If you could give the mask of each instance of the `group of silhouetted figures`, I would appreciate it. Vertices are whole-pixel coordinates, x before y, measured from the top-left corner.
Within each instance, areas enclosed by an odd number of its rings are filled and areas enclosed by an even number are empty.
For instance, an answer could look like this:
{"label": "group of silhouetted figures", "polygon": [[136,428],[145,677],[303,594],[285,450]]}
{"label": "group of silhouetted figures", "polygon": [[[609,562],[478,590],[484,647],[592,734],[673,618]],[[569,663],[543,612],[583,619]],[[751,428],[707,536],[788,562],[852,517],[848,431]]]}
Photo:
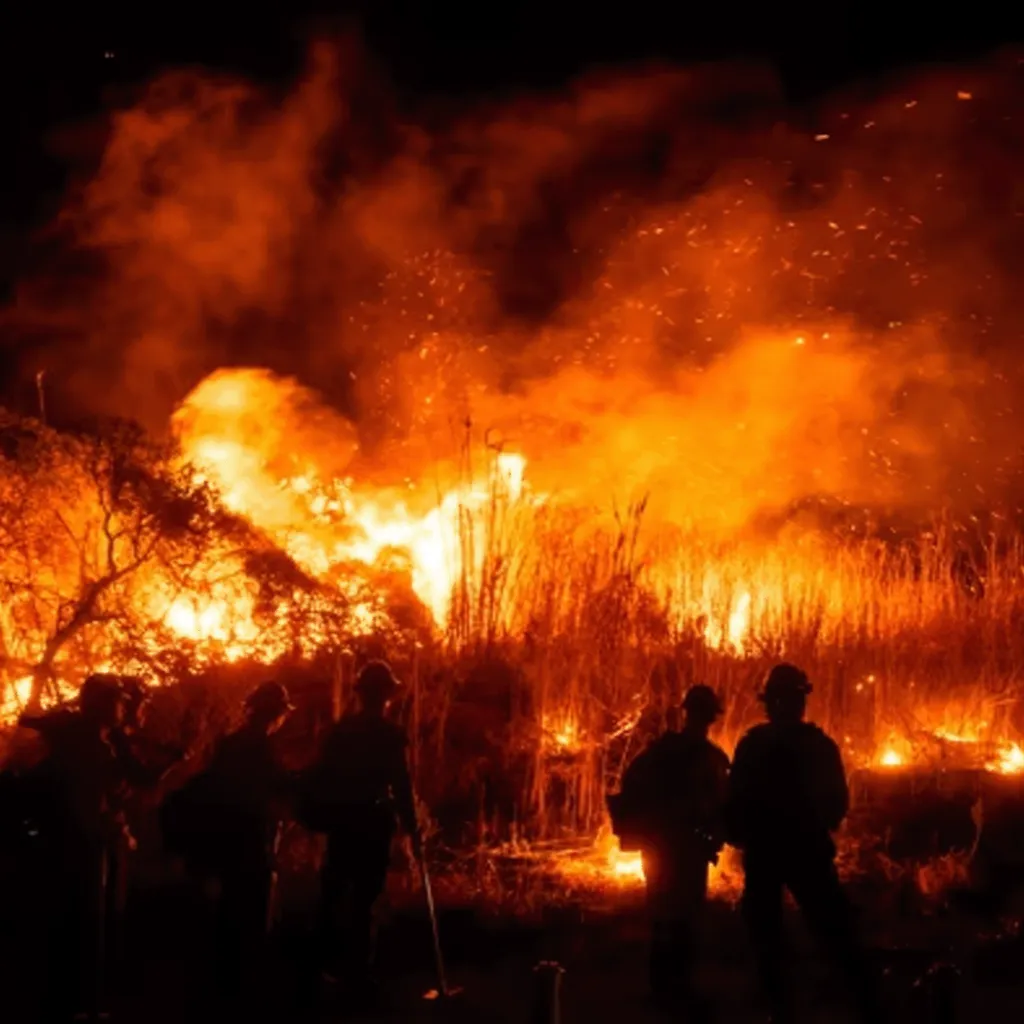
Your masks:
{"label": "group of silhouetted figures", "polygon": [[[794,666],[778,665],[769,675],[762,696],[769,720],[743,736],[732,761],[707,736],[722,707],[712,689],[694,685],[684,699],[685,725],[656,739],[627,769],[620,794],[608,798],[613,824],[624,848],[642,850],[652,921],[650,984],[658,1004],[688,1020],[707,1020],[710,1010],[693,985],[700,911],[707,898],[708,872],[726,842],[742,850],[745,876],[743,908],[774,1022],[792,1019],[782,931],[783,891],[789,890],[816,934],[845,973],[863,1021],[880,1021],[876,988],[855,935],[851,912],[835,867],[834,833],[848,811],[848,788],[838,747],[819,728],[803,721],[809,680]],[[371,975],[373,907],[384,889],[395,828],[400,824],[422,858],[404,731],[386,717],[399,685],[386,662],[370,662],[358,675],[358,706],[332,724],[311,766],[296,774],[282,768],[271,739],[293,709],[286,688],[273,681],[257,687],[245,700],[243,725],[218,740],[208,764],[163,798],[159,812],[164,845],[182,860],[195,884],[215,893],[214,984],[207,1003],[216,1018],[259,1017],[258,996],[272,914],[281,823],[289,816],[326,837],[312,973],[342,986],[351,1005],[372,1009],[375,993]],[[152,744],[142,729],[148,693],[136,679],[97,674],[83,683],[76,708],[23,717],[21,724],[42,735],[47,753],[28,771],[5,773],[0,802],[8,840],[15,831],[50,883],[45,1020],[97,1019],[105,1008],[111,963],[118,961],[135,798],[159,790],[186,752]]]}
{"label": "group of silhouetted figures", "polygon": [[680,731],[663,734],[628,766],[620,793],[608,799],[613,825],[624,849],[642,850],[652,921],[650,985],[657,1001],[686,1020],[705,1021],[712,1011],[699,997],[693,984],[700,910],[706,902],[709,870],[726,842],[742,851],[744,876],[742,906],[773,1023],[793,1020],[793,1005],[782,924],[784,892],[788,889],[813,933],[849,982],[851,1000],[863,1022],[880,1022],[882,1015],[875,981],[857,937],[852,912],[835,865],[836,850],[832,836],[848,813],[849,793],[839,748],[820,728],[803,720],[811,687],[805,672],[783,663],[771,669],[761,696],[768,721],[749,730],[737,745],[731,767],[727,755],[708,738],[710,728],[723,711],[715,692],[703,685],[692,686],[684,700],[685,723]]}
{"label": "group of silhouetted figures", "polygon": [[[385,716],[399,685],[386,662],[370,662],[356,681],[357,707],[332,724],[312,765],[300,772],[287,772],[275,753],[272,737],[293,710],[287,690],[277,682],[262,683],[245,700],[243,725],[218,740],[208,764],[170,792],[158,807],[165,849],[181,859],[198,891],[214,894],[215,920],[210,990],[204,1000],[204,1016],[220,1020],[262,1017],[261,980],[270,929],[282,821],[289,817],[326,836],[313,968],[317,978],[343,985],[349,1005],[371,1006],[374,994],[370,969],[373,907],[385,886],[395,825],[400,821],[421,857],[404,731]],[[126,868],[135,845],[131,830],[139,796],[157,790],[187,754],[147,742],[142,727],[148,692],[136,679],[96,674],[83,683],[75,708],[22,717],[20,725],[37,731],[45,742],[45,756],[27,770],[7,770],[0,800],[6,843],[31,859],[48,886],[43,1019],[46,1023],[106,1017],[122,951]]]}

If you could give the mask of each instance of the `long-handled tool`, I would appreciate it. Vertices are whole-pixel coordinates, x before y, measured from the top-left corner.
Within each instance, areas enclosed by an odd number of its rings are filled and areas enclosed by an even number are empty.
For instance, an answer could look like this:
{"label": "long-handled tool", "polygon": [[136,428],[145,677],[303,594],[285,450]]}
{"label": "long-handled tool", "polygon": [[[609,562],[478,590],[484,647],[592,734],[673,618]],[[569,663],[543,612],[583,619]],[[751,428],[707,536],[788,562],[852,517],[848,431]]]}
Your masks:
{"label": "long-handled tool", "polygon": [[438,989],[428,993],[424,998],[435,998],[448,999],[461,993],[461,988],[453,988],[448,985],[440,941],[437,913],[429,873],[424,855],[421,851],[417,857],[431,925],[433,946]]}
{"label": "long-handled tool", "polygon": [[279,884],[279,873],[277,861],[282,839],[283,823],[279,821],[275,825],[275,830],[271,845],[271,861],[272,867],[267,894],[264,923],[264,933],[267,937],[272,933],[276,919]]}

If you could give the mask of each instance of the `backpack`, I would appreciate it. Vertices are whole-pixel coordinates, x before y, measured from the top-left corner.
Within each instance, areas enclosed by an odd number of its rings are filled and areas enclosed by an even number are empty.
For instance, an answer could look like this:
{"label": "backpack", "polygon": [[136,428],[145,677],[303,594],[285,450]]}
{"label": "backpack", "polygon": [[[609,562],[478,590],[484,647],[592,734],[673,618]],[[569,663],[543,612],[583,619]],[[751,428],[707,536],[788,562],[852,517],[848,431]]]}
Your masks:
{"label": "backpack", "polygon": [[653,811],[649,776],[653,759],[651,754],[652,748],[648,748],[630,764],[623,777],[621,791],[617,794],[609,794],[606,798],[613,833],[618,838],[621,852],[635,852],[648,845],[653,833]]}

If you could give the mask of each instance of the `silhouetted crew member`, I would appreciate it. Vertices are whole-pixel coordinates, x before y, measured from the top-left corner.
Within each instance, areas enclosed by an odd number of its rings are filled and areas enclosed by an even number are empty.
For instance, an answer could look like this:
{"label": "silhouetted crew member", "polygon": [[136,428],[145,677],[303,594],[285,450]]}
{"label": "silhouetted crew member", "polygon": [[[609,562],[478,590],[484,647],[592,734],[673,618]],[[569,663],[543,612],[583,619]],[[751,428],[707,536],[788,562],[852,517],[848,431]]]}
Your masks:
{"label": "silhouetted crew member", "polygon": [[848,811],[849,795],[839,747],[817,726],[804,721],[807,695],[812,691],[805,673],[788,663],[772,668],[761,696],[769,721],[750,729],[737,746],[730,775],[729,842],[743,850],[745,881],[742,909],[750,931],[763,984],[775,1021],[792,1020],[792,1002],[784,969],[785,957],[782,927],[784,887],[789,889],[809,926],[849,980],[862,1019],[869,1022],[881,1019],[875,983],[856,937],[851,908],[838,877],[832,833],[839,828]]}
{"label": "silhouetted crew member", "polygon": [[119,676],[123,711],[120,723],[110,733],[110,741],[116,755],[123,785],[122,800],[123,823],[118,840],[111,849],[107,890],[107,910],[109,959],[112,970],[119,971],[123,965],[124,943],[124,917],[127,907],[130,866],[133,852],[137,849],[139,827],[146,821],[145,808],[148,801],[152,807],[157,789],[170,770],[187,755],[183,748],[157,743],[144,734],[144,726],[151,692],[145,683],[136,676]]}
{"label": "silhouetted crew member", "polygon": [[291,780],[276,758],[271,738],[293,708],[287,690],[278,682],[267,682],[256,688],[245,701],[245,724],[219,741],[207,772],[212,801],[222,817],[211,840],[216,844],[210,861],[220,885],[216,935],[218,995],[231,1007],[238,1007],[243,996],[255,999],[255,987],[246,983],[257,976],[266,938],[275,854],[275,842],[284,808],[291,794]]}
{"label": "silhouetted crew member", "polygon": [[652,928],[650,960],[650,986],[659,1004],[686,1008],[696,1017],[705,1011],[692,988],[692,970],[696,947],[696,926],[707,897],[709,863],[716,862],[723,840],[729,764],[727,755],[708,738],[709,729],[723,709],[715,693],[705,685],[691,687],[682,704],[686,719],[681,730],[666,732],[652,743],[626,770],[618,803],[634,831],[636,845],[642,850]]}
{"label": "silhouetted crew member", "polygon": [[407,737],[402,729],[386,718],[387,709],[400,687],[388,664],[376,660],[363,667],[356,684],[358,710],[343,716],[330,730],[311,773],[319,829],[327,834],[327,850],[321,874],[320,932],[325,969],[329,975],[340,965],[356,999],[372,997],[370,970],[372,957],[373,908],[385,887],[396,815],[413,844],[416,857],[421,855],[413,791],[407,761]]}
{"label": "silhouetted crew member", "polygon": [[23,715],[20,725],[39,731],[48,749],[37,775],[45,781],[46,807],[41,809],[42,849],[52,876],[49,963],[55,978],[47,988],[47,1019],[63,1020],[76,1010],[99,1012],[103,984],[106,875],[111,848],[116,844],[122,828],[120,805],[124,777],[109,737],[122,718],[122,696],[115,676],[97,674],[87,678],[80,689],[76,710],[62,709],[45,715]]}

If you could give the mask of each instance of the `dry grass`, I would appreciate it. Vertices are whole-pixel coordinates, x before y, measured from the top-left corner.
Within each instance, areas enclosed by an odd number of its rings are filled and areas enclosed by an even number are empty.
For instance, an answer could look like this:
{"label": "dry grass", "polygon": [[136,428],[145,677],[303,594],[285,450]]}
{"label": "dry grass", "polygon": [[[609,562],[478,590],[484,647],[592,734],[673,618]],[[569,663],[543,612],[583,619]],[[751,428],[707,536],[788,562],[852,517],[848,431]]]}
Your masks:
{"label": "dry grass", "polygon": [[722,694],[727,708],[718,738],[728,749],[758,715],[756,688],[769,664],[783,658],[805,667],[815,684],[810,714],[843,744],[850,764],[871,764],[892,743],[906,759],[953,756],[966,749],[936,733],[993,748],[1018,736],[1024,649],[1024,556],[1019,536],[988,533],[976,539],[944,526],[888,542],[809,530],[715,543],[646,521],[643,504],[610,518],[495,496],[483,520],[464,525],[462,573],[445,644],[430,655],[449,689],[424,699],[446,703],[454,680],[472,678],[474,666],[501,664],[521,693],[523,714],[512,714],[507,743],[532,753],[519,821],[543,837],[597,829],[604,817],[604,795],[650,727],[664,721],[691,682],[706,681]]}
{"label": "dry grass", "polygon": [[[250,582],[241,569],[229,578],[247,585],[217,603],[233,641],[221,645],[220,660],[244,667],[238,651],[249,641],[226,621],[236,613],[254,636],[251,658],[259,662],[269,637],[277,659],[331,665],[343,698],[361,656],[384,653],[393,659],[411,685],[407,713],[419,786],[433,808],[453,800],[476,845],[499,838],[555,839],[594,833],[605,818],[605,796],[638,746],[670,717],[688,685],[703,680],[718,689],[727,706],[718,737],[727,750],[759,713],[755,695],[766,667],[781,657],[802,665],[815,683],[810,714],[841,740],[851,764],[871,762],[889,743],[898,743],[907,758],[959,753],[936,733],[995,745],[1017,736],[1024,648],[1024,541],[1011,531],[959,530],[946,523],[894,540],[891,534],[795,526],[720,540],[651,520],[644,502],[612,513],[511,492],[491,466],[482,488],[487,497],[460,508],[450,546],[458,570],[447,628],[433,633],[420,615],[398,616],[393,598],[396,570],[338,565],[299,601],[286,574],[276,573],[274,586]],[[130,578],[122,602],[90,626],[59,668],[71,679],[137,649],[145,666],[159,663],[167,680],[196,674],[188,652],[202,652],[202,668],[217,668],[219,634],[192,646],[144,616],[125,617],[146,589],[146,578]],[[346,634],[345,598],[356,579],[386,596],[392,624],[374,636]],[[200,603],[215,598],[198,568],[179,585],[203,584]],[[27,670],[11,662],[5,669],[5,686]],[[262,565],[268,564],[269,535],[262,534]],[[273,613],[258,620],[252,608],[264,605]],[[45,631],[26,646],[45,648]],[[467,488],[481,493],[467,467]]]}

